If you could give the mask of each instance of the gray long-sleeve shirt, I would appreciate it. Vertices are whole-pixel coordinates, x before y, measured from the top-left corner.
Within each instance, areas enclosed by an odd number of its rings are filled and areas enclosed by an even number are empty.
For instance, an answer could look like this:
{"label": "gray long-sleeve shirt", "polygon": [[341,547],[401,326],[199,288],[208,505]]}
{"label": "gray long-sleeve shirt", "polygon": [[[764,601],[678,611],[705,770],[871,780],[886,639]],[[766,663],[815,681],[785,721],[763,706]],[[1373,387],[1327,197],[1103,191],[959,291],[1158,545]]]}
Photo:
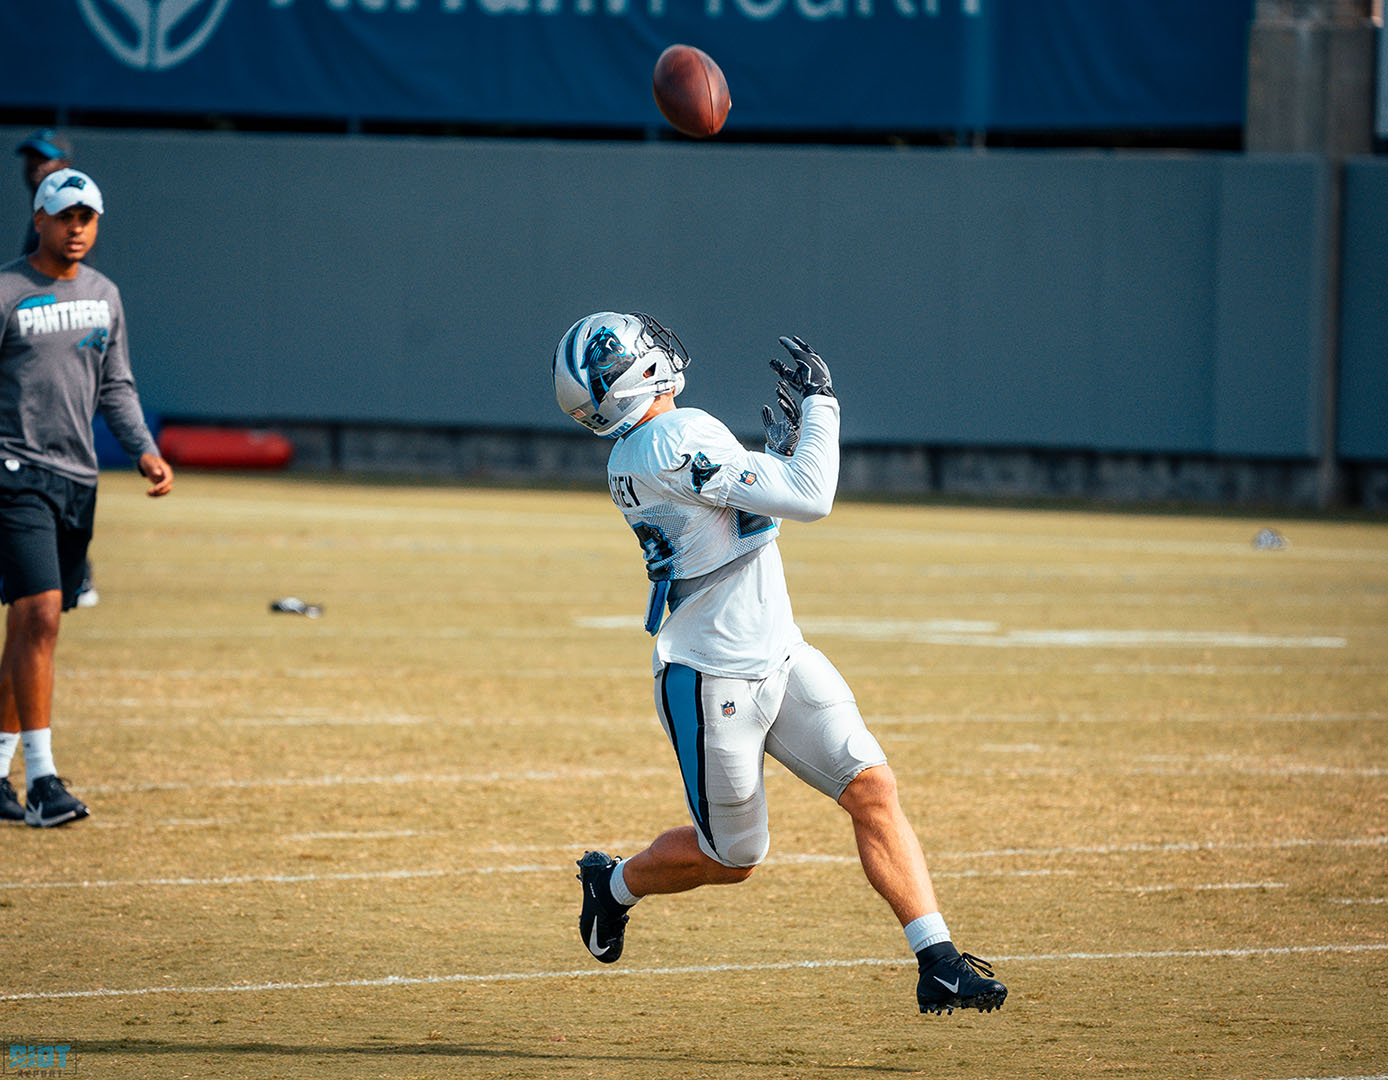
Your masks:
{"label": "gray long-sleeve shirt", "polygon": [[76,279],[54,279],[35,270],[24,257],[0,267],[0,456],[50,470],[79,483],[96,485],[98,468],[91,423],[98,409],[106,418],[109,428],[132,459],[158,450],[145,423],[129,363],[123,312],[118,289],[104,274],[80,263]]}

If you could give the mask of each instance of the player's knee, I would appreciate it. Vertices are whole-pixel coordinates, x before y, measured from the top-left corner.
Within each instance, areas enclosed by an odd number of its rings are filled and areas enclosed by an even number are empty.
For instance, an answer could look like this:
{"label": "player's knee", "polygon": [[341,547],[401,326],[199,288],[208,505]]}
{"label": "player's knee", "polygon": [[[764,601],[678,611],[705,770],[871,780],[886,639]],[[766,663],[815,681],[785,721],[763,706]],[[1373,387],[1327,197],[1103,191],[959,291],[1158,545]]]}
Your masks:
{"label": "player's knee", "polygon": [[726,869],[733,873],[732,881],[740,882],[750,876],[754,868],[764,860],[769,850],[770,841],[768,832],[754,832],[741,835],[732,839],[720,852],[720,860]]}
{"label": "player's knee", "polygon": [[57,639],[61,617],[61,594],[55,590],[16,600],[12,605],[9,627],[10,632],[30,641]]}
{"label": "player's knee", "polygon": [[872,815],[893,809],[898,805],[898,792],[894,774],[888,765],[879,765],[864,770],[848,784],[838,801],[852,816]]}

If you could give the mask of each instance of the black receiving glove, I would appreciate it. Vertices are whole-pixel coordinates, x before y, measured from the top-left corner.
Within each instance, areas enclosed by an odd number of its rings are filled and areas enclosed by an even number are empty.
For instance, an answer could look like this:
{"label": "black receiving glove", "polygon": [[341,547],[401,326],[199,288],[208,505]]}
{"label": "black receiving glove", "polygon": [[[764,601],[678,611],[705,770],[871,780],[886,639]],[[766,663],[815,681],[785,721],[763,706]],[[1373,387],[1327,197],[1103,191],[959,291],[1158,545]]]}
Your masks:
{"label": "black receiving glove", "polygon": [[794,363],[793,367],[778,359],[770,360],[770,366],[781,377],[804,399],[817,394],[834,397],[829,370],[823,359],[800,338],[781,336],[779,342],[789,352]]}
{"label": "black receiving glove", "polygon": [[768,450],[786,457],[792,456],[798,443],[802,413],[800,401],[785,380],[780,380],[776,387],[776,400],[785,418],[777,420],[770,406],[762,405],[762,418]]}

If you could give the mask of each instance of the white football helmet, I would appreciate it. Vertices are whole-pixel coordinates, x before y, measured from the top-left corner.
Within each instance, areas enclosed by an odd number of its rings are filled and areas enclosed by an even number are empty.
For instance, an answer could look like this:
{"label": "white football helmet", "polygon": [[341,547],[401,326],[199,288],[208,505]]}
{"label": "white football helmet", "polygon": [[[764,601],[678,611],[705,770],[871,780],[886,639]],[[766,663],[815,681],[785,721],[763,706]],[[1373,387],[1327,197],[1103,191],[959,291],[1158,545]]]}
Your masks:
{"label": "white football helmet", "polygon": [[683,371],[691,360],[677,336],[645,313],[597,312],[577,321],[560,340],[553,359],[553,378],[557,402],[564,411],[597,435],[615,439],[629,431],[644,417],[655,397],[668,392],[679,394],[685,385]]}

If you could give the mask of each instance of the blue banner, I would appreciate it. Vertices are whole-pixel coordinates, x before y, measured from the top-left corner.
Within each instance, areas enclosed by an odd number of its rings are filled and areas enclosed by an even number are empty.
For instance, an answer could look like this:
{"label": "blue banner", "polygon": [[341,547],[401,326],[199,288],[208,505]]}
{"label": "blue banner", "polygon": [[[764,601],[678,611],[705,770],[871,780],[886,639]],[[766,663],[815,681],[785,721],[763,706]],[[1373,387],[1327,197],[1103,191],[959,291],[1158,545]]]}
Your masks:
{"label": "blue banner", "polygon": [[729,132],[1238,127],[1243,119],[1247,29],[1254,0],[521,0],[3,0],[0,17],[5,60],[0,69],[0,106],[186,115],[191,113],[558,127],[651,128],[662,123],[650,92],[650,72],[660,51],[673,41],[698,45],[723,66],[733,98]]}

